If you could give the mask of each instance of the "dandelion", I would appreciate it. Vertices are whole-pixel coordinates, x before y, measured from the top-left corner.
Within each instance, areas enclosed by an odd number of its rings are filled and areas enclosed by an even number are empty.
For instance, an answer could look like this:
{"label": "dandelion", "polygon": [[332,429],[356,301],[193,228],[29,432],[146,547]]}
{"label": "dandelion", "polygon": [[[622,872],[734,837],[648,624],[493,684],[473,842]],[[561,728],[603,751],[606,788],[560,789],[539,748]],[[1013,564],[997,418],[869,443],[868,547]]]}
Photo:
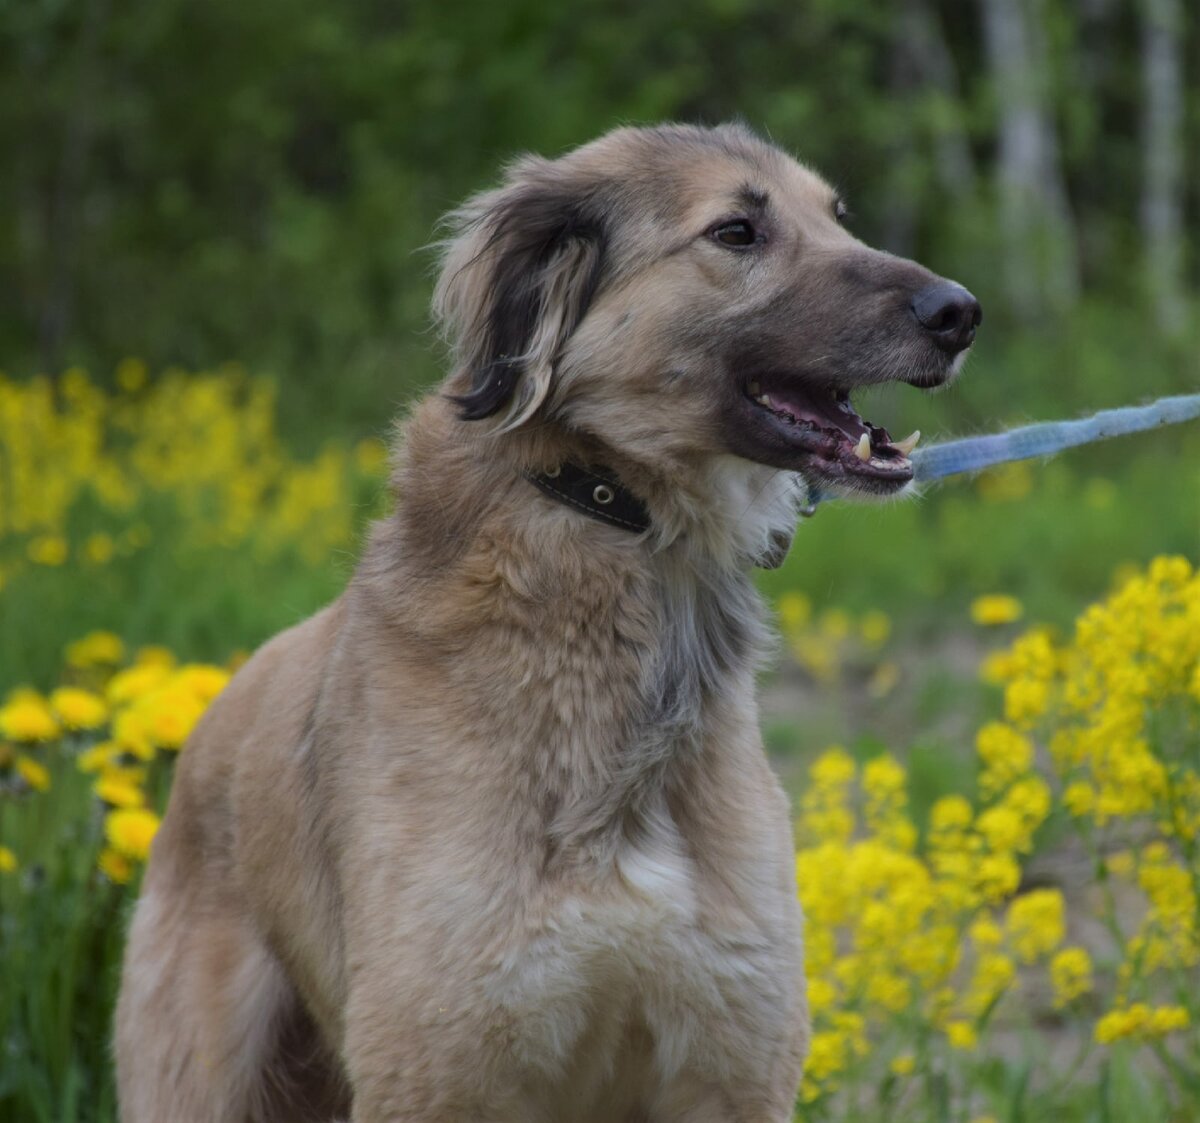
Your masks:
{"label": "dandelion", "polygon": [[124,656],[124,645],[120,637],[111,632],[95,631],[68,645],[66,649],[66,660],[69,666],[80,669],[117,666]]}
{"label": "dandelion", "polygon": [[17,857],[11,849],[5,846],[0,846],[0,874],[7,874],[15,872],[19,867],[19,863]]}
{"label": "dandelion", "polygon": [[100,871],[111,881],[117,884],[126,884],[132,878],[133,866],[128,857],[112,847],[104,847],[98,856],[97,865]]}
{"label": "dandelion", "polygon": [[61,729],[48,702],[36,691],[22,690],[14,693],[0,710],[0,737],[17,742],[43,742],[53,740],[60,735]]}
{"label": "dandelion", "polygon": [[93,784],[93,793],[106,805],[116,808],[135,808],[143,806],[145,799],[144,793],[138,786],[123,779],[113,776],[103,776]]}
{"label": "dandelion", "polygon": [[63,687],[54,691],[50,697],[50,704],[62,725],[71,730],[91,730],[102,726],[108,718],[107,707],[103,699],[89,691],[73,687]]}
{"label": "dandelion", "polygon": [[105,769],[120,751],[120,747],[112,741],[104,741],[96,744],[80,753],[76,760],[77,769],[85,773],[98,773]]}
{"label": "dandelion", "polygon": [[159,818],[153,811],[137,808],[112,810],[105,818],[105,835],[112,848],[128,859],[143,861],[148,857],[151,842],[160,824]]}
{"label": "dandelion", "polygon": [[15,766],[17,773],[32,790],[42,793],[49,791],[51,787],[51,779],[50,774],[46,767],[39,762],[25,755],[19,755],[16,759]]}

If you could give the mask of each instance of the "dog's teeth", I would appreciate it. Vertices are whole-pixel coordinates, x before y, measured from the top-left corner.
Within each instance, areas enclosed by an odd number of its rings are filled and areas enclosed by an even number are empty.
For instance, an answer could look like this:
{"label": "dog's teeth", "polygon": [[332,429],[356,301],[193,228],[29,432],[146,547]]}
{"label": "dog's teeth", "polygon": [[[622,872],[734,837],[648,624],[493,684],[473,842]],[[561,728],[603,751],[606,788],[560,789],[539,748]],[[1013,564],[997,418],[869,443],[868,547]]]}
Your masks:
{"label": "dog's teeth", "polygon": [[902,455],[908,457],[917,445],[921,435],[920,431],[918,430],[913,432],[910,436],[901,441],[894,442],[893,447],[900,451]]}
{"label": "dog's teeth", "polygon": [[769,408],[773,405],[768,395],[762,394],[756,398],[756,401]]}
{"label": "dog's teeth", "polygon": [[749,391],[751,396],[757,400],[761,393],[760,383],[756,381],[749,384]]}
{"label": "dog's teeth", "polygon": [[871,444],[869,434],[864,431],[853,451],[857,458],[864,462],[871,460]]}

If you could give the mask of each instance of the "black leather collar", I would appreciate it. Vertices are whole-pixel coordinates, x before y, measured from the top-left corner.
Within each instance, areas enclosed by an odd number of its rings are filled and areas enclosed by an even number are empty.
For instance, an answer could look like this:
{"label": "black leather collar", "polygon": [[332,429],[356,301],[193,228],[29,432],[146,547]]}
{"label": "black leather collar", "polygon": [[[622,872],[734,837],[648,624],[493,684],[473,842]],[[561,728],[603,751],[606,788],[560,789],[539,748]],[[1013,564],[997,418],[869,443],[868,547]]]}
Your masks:
{"label": "black leather collar", "polygon": [[649,512],[644,503],[619,483],[615,476],[606,469],[586,469],[578,465],[564,462],[556,468],[545,472],[527,473],[526,478],[547,495],[598,520],[634,533],[641,533],[648,529],[651,522]]}

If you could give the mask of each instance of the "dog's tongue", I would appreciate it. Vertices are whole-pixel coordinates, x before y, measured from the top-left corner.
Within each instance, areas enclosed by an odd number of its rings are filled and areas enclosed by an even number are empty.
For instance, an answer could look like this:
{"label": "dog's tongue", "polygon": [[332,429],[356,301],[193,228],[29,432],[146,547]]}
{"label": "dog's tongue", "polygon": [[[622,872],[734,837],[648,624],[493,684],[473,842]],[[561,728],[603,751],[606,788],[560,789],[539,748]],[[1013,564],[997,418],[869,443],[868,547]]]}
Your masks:
{"label": "dog's tongue", "polygon": [[919,432],[900,442],[894,444],[887,430],[863,420],[852,407],[847,394],[831,390],[820,390],[792,383],[770,385],[764,390],[760,383],[754,381],[748,388],[753,399],[793,425],[818,430],[836,441],[837,455],[844,459],[851,455],[860,461],[908,463],[906,459],[917,443]]}
{"label": "dog's tongue", "polygon": [[838,397],[831,393],[810,390],[803,387],[790,386],[770,387],[766,392],[755,395],[757,401],[778,413],[789,415],[795,421],[808,422],[821,430],[836,430],[853,444],[857,443],[861,436],[868,432],[881,434],[883,443],[890,439],[884,431],[865,423],[854,410],[846,397]]}

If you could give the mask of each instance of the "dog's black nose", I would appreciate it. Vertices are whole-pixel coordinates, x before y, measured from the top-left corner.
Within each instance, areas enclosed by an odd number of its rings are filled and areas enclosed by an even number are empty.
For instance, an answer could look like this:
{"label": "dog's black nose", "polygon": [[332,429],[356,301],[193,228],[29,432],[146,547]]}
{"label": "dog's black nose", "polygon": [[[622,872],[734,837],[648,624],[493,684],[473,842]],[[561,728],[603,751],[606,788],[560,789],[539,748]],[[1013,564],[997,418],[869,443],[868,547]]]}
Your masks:
{"label": "dog's black nose", "polygon": [[940,281],[921,290],[912,298],[911,309],[919,324],[931,334],[936,345],[947,352],[955,353],[963,350],[973,342],[976,329],[982,319],[981,305],[972,294],[961,285],[947,281]]}

